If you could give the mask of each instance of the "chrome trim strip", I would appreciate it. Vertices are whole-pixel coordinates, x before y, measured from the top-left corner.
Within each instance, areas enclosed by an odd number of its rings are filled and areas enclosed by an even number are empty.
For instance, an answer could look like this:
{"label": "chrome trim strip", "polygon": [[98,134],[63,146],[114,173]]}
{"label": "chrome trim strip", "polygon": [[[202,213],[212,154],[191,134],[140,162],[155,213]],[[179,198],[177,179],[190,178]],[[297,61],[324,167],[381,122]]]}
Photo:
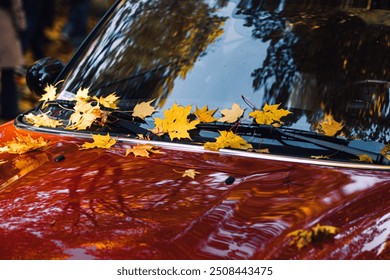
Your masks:
{"label": "chrome trim strip", "polygon": [[[217,151],[212,151],[206,150],[201,146],[187,144],[167,142],[137,139],[127,138],[113,135],[117,140],[125,143],[138,144],[152,144],[156,146],[174,150],[195,152],[202,153],[213,153],[218,154],[260,159],[303,164],[319,165],[320,166],[346,168],[357,169],[390,171],[390,166],[370,164],[360,163],[351,163],[317,159],[299,158],[290,156],[276,155],[261,153],[256,153],[236,150],[224,149]],[[92,132],[86,133],[84,132],[70,131],[39,127],[35,127],[28,125],[16,120],[15,125],[16,127],[37,132],[44,132],[52,134],[56,134],[61,136],[81,138],[92,139],[91,134],[99,134]]]}

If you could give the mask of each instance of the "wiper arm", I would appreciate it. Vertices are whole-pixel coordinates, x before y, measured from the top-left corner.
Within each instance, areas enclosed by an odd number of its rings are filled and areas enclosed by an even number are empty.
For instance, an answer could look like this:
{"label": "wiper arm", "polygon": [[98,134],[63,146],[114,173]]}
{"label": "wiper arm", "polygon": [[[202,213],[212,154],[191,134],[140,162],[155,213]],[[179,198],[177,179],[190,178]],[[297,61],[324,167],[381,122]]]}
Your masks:
{"label": "wiper arm", "polygon": [[390,165],[390,161],[384,156],[382,154],[364,150],[348,146],[349,142],[348,140],[327,136],[313,132],[289,128],[279,128],[268,125],[238,125],[232,129],[231,124],[218,123],[202,124],[197,124],[197,128],[211,131],[226,130],[232,130],[237,134],[257,137],[261,137],[267,139],[273,139],[283,144],[285,140],[296,140],[313,144],[320,147],[335,151],[340,152],[358,157],[365,154],[369,156],[376,164]]}
{"label": "wiper arm", "polygon": [[364,150],[352,147],[346,145],[323,140],[322,139],[314,138],[309,137],[290,132],[284,131],[278,128],[273,128],[279,133],[283,136],[288,137],[317,145],[317,146],[340,152],[346,153],[358,157],[365,154],[369,156],[375,163],[386,165],[390,165],[390,161],[384,156],[382,154]]}

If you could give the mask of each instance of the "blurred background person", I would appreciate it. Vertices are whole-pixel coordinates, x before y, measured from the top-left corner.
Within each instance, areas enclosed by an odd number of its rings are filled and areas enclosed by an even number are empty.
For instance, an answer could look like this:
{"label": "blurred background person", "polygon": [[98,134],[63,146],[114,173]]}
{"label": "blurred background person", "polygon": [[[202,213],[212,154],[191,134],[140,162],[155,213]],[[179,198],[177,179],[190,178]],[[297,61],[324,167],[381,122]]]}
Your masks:
{"label": "blurred background person", "polygon": [[24,65],[24,60],[19,35],[26,27],[26,23],[25,14],[23,8],[22,0],[0,0],[0,58],[1,80],[0,107],[0,119],[9,120],[14,118],[19,114],[18,96],[14,74],[15,68]]}

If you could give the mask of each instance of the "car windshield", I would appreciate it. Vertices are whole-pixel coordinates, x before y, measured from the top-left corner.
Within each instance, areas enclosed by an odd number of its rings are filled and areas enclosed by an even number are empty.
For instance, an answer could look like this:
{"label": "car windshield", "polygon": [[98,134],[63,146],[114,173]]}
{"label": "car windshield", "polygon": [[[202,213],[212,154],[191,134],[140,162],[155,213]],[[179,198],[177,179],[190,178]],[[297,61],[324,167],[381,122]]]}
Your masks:
{"label": "car windshield", "polygon": [[[218,119],[223,116],[222,110],[231,109],[234,103],[245,109],[239,125],[253,124],[254,120],[249,114],[255,110],[263,110],[265,105],[276,105],[292,113],[281,118],[283,127],[304,131],[319,132],[323,123],[340,125],[336,137],[347,140],[357,147],[379,153],[389,141],[390,109],[389,102],[390,66],[390,37],[389,4],[378,3],[376,7],[367,7],[367,1],[324,1],[313,1],[189,0],[185,1],[163,0],[151,0],[133,1],[118,1],[114,9],[94,32],[68,65],[60,78],[63,82],[58,85],[60,93],[58,99],[72,99],[80,88],[89,88],[89,96],[104,97],[114,92],[119,98],[119,111],[130,112],[136,104],[150,101],[157,111],[153,115],[154,119],[164,117],[164,112],[176,104],[201,108],[216,109],[214,117]],[[156,124],[151,120],[145,119],[141,126],[149,130]]]}

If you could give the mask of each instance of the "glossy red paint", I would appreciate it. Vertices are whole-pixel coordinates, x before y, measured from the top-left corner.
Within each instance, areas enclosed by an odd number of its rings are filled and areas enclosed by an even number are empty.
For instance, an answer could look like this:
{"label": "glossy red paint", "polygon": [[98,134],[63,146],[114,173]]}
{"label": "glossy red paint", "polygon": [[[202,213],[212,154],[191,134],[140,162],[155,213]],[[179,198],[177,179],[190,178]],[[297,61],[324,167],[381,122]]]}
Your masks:
{"label": "glossy red paint", "polygon": [[[50,141],[49,147],[42,151],[36,151],[21,155],[0,154],[0,158],[7,163],[0,166],[0,259],[7,259],[295,259],[390,259],[389,239],[390,207],[390,174],[386,172],[342,169],[232,156],[206,152],[202,153],[175,150],[161,149],[162,154],[154,154],[149,158],[125,156],[125,149],[131,144],[119,143],[109,150],[79,150],[79,145],[86,140],[19,130],[18,133],[28,133],[33,137],[41,136]],[[334,239],[318,245],[314,244],[299,250],[289,244],[287,234],[296,229],[309,228],[318,223],[340,227],[340,232]],[[9,123],[0,127],[1,144],[15,136],[16,129]],[[201,172],[193,180],[176,172],[191,168]],[[54,160],[60,155],[65,156],[62,161]],[[225,180],[234,178],[234,183]]]}

